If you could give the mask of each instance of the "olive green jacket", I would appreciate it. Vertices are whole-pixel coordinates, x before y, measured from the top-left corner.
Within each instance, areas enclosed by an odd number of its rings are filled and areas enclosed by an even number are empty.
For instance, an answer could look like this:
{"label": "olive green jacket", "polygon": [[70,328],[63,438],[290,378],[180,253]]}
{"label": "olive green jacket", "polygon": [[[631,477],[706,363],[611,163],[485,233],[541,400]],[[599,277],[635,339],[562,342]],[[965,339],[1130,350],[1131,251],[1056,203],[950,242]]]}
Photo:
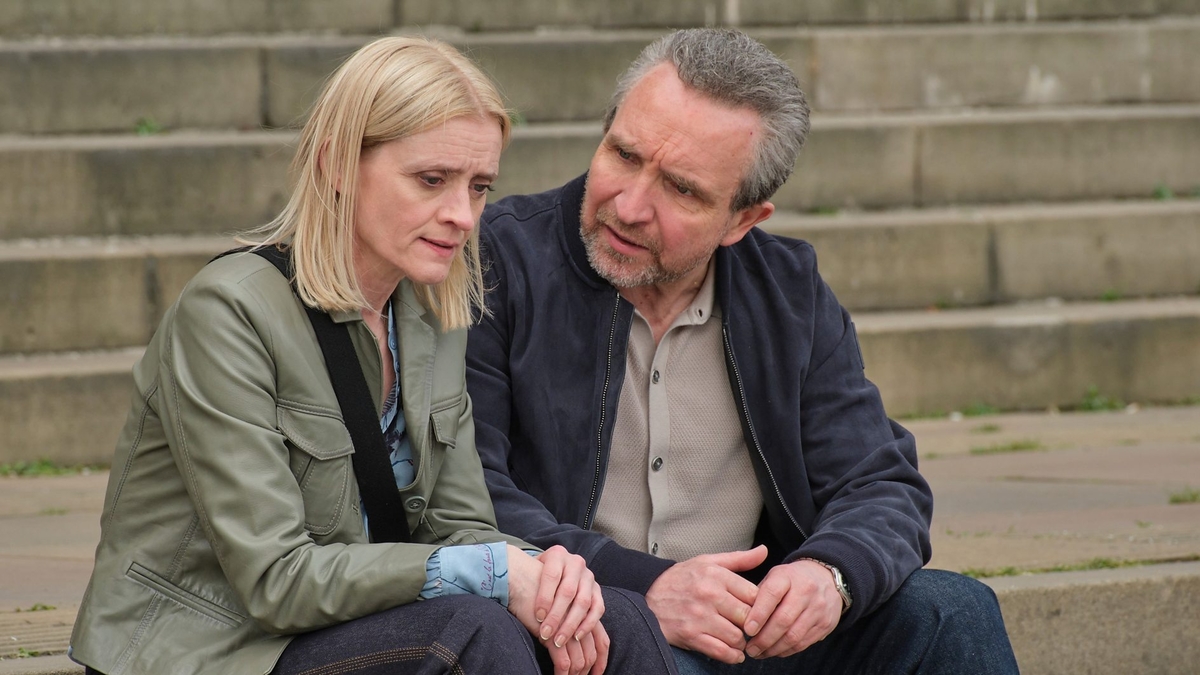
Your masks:
{"label": "olive green jacket", "polygon": [[[403,282],[392,298],[399,344],[402,403],[416,466],[414,484],[400,490],[414,544],[368,544],[351,459],[353,449],[312,328],[302,306],[281,274],[257,254],[235,254],[210,263],[193,279],[167,313],[134,372],[133,406],[119,438],[105,500],[94,571],[74,628],[71,657],[108,675],[163,675],[169,673],[269,673],[292,635],[325,627],[416,600],[426,580],[426,559],[441,545],[505,540],[526,549],[529,545],[498,533],[475,446],[471,404],[464,387],[465,331],[441,332],[436,318],[416,301],[410,283]],[[373,336],[357,312],[332,317],[347,324],[379,414],[382,403],[381,359]]]}

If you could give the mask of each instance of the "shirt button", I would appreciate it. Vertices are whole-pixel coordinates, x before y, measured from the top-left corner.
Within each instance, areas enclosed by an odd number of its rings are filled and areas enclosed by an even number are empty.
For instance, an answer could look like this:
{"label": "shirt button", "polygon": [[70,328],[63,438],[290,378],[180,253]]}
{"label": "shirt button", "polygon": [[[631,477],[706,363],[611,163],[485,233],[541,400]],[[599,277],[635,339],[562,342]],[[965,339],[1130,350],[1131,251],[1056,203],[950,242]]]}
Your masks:
{"label": "shirt button", "polygon": [[416,512],[422,510],[426,504],[426,500],[422,497],[418,496],[414,496],[405,501],[405,508],[411,512]]}
{"label": "shirt button", "polygon": [[660,374],[658,370],[654,370],[652,376],[652,383],[654,384],[658,384],[660,380]]}
{"label": "shirt button", "polygon": [[650,552],[653,555],[657,555],[658,549],[659,548],[658,543],[653,543]]}
{"label": "shirt button", "polygon": [[653,460],[652,465],[652,471],[659,471],[663,464],[663,457],[658,457]]}

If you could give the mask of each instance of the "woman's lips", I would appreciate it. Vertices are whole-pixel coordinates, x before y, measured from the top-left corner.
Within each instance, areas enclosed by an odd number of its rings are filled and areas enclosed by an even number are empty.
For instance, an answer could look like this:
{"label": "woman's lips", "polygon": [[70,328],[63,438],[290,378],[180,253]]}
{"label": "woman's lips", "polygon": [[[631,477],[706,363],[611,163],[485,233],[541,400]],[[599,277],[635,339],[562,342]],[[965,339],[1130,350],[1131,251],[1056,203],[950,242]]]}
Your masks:
{"label": "woman's lips", "polygon": [[437,254],[444,257],[452,257],[455,253],[460,245],[458,242],[431,239],[422,237],[422,241],[425,243]]}

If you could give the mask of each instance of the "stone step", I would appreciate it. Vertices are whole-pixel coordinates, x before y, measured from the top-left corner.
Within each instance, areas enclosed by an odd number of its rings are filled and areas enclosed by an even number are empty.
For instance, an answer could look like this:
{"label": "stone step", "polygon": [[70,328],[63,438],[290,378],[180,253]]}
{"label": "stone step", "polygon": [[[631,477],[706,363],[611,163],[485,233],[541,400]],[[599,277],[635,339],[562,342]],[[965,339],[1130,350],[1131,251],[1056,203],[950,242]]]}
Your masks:
{"label": "stone step", "polygon": [[[1089,396],[1144,403],[1198,400],[1200,386],[1200,298],[1095,303],[1021,305],[937,312],[856,313],[855,317],[868,376],[879,385],[889,412],[897,417],[961,410],[983,405],[1003,409],[1044,409],[1048,407],[1078,407]],[[0,356],[0,424],[8,438],[0,447],[0,461],[34,460],[45,457],[66,463],[106,463],[127,410],[131,393],[130,369],[141,351],[140,347],[106,351]]]}
{"label": "stone step", "polygon": [[0,675],[83,675],[85,671],[83,667],[70,660],[65,654],[0,661]]}
{"label": "stone step", "polygon": [[0,356],[0,426],[5,432],[0,448],[0,463],[46,459],[62,464],[109,464],[120,428],[129,409],[132,392],[131,370],[144,348],[118,350],[34,355]]}
{"label": "stone step", "polygon": [[228,237],[154,237],[95,240],[28,240],[0,245],[0,287],[8,291],[0,297],[0,316],[6,317],[0,329],[0,354],[116,348],[144,345],[150,339],[163,313],[194,274],[217,253],[235,245]]}
{"label": "stone step", "polygon": [[[875,213],[843,213],[827,216],[778,213],[763,225],[765,230],[810,241],[818,251],[821,273],[844,305],[853,311],[965,307],[1054,297],[1066,300],[1090,300],[1200,294],[1200,200],[1180,200],[936,209]],[[0,354],[119,348],[146,344],[161,316],[189,278],[214,255],[235,245],[229,236],[57,238],[0,242],[0,287],[10,290],[0,297]]]}
{"label": "stone step", "polygon": [[[1177,563],[1125,569],[1054,573],[989,579],[985,581],[997,594],[1019,665],[1025,675],[1084,675],[1090,673],[1160,673],[1164,675],[1191,675],[1200,657],[1200,643],[1195,638],[1194,618],[1200,610],[1200,563]],[[0,661],[0,675],[82,675],[83,669],[63,655]],[[65,647],[65,639],[56,647]]]}
{"label": "stone step", "polygon": [[273,31],[356,32],[388,31],[397,25],[396,16],[397,4],[403,4],[406,0],[125,0],[105,2],[90,0],[9,0],[0,4],[0,37],[105,35],[112,36],[150,34],[189,34],[200,35]]}
{"label": "stone step", "polygon": [[822,276],[851,311],[962,307],[1053,298],[1075,301],[1200,294],[1200,199],[1169,201],[1094,202],[1082,204],[949,208],[873,213],[841,213],[825,216],[778,213],[763,225],[767,231],[808,240],[816,249]]}
{"label": "stone step", "polygon": [[1200,3],[1195,0],[909,0],[900,3],[883,0],[680,0],[652,3],[636,0],[492,0],[484,4],[475,0],[241,0],[128,0],[106,3],[83,0],[13,0],[0,4],[0,36],[61,35],[209,34],[284,31],[384,32],[403,26],[449,25],[468,31],[525,30],[548,26],[591,26],[601,28],[722,25],[877,24],[936,22],[1053,21],[1200,13]]}
{"label": "stone step", "polygon": [[1200,662],[1200,640],[1196,639],[1196,617],[1200,615],[1200,563],[1189,562],[1122,569],[1056,573],[997,578],[985,580],[997,594],[1021,672],[1027,675],[1082,675],[1094,673],[1152,673],[1164,675],[1190,675]]}
{"label": "stone step", "polygon": [[936,414],[976,407],[1029,410],[1080,407],[1103,400],[1145,403],[1173,403],[1200,399],[1200,308],[1200,297],[1073,304],[1047,302],[947,311],[858,313],[855,319],[868,377],[879,386],[890,413],[897,416]]}
{"label": "stone step", "polygon": [[[1148,198],[1156,193],[1190,195],[1200,190],[1200,104],[1117,106],[995,112],[864,115],[815,115],[809,144],[801,154],[795,175],[772,200],[780,209],[804,211],[848,207],[876,209],[993,203],[1048,202]],[[250,132],[182,132],[148,136],[0,137],[0,239],[49,237],[228,232],[267,222],[281,209],[288,195],[287,171],[294,134],[285,130]],[[505,155],[497,195],[534,192],[556,186],[586,170],[601,136],[598,123],[533,124],[518,128]]]}
{"label": "stone step", "polygon": [[[1081,24],[1013,24],[900,27],[759,29],[750,31],[793,65],[815,110],[832,112],[1006,106],[1047,106],[1200,101],[1200,76],[1191,64],[1192,45],[1200,43],[1200,17],[1164,20],[1110,21]],[[0,43],[0,87],[18,94],[0,100],[0,132],[19,134],[117,132],[160,128],[245,129],[288,126],[302,118],[325,77],[349,54],[372,38],[365,36],[258,35],[254,36],[47,40]],[[528,122],[589,120],[600,118],[617,77],[659,30],[559,31],[534,33],[452,34],[445,36],[479,61],[497,80],[513,108]]]}
{"label": "stone step", "polygon": [[[1188,673],[1199,656],[1194,634],[1200,563],[1144,564],[1172,560],[1195,560],[1200,548],[1200,504],[1171,504],[1167,495],[1194,484],[1200,473],[1197,429],[1200,407],[1143,408],[1135,412],[994,415],[967,420],[927,419],[905,422],[918,439],[922,468],[937,502],[930,534],[934,555],[929,567],[959,571],[1026,572],[1018,576],[993,576],[984,580],[998,594],[1022,671],[1028,673]],[[0,576],[0,639],[9,642],[8,650],[60,652],[66,648],[67,627],[83,593],[100,530],[99,519],[109,474],[99,471],[75,475],[29,478],[0,477],[0,557],[14,574]],[[0,674],[45,675],[73,672],[63,656],[0,661]],[[1031,452],[979,453],[972,446],[1032,438],[1044,446]],[[1028,573],[1053,568],[1095,571]]]}

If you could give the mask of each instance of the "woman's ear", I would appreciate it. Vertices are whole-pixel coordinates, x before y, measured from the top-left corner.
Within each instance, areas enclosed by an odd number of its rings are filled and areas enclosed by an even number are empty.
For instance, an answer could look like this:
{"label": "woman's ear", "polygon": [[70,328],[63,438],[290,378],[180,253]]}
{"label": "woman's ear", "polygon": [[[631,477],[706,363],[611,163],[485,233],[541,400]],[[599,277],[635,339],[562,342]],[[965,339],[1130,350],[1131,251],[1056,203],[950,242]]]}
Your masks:
{"label": "woman's ear", "polygon": [[[318,169],[322,177],[328,175],[327,162],[327,152],[330,146],[331,140],[326,138],[321,144],[317,153],[317,159]],[[335,191],[340,195],[342,188],[342,178],[340,174],[333,176],[333,183]]]}

